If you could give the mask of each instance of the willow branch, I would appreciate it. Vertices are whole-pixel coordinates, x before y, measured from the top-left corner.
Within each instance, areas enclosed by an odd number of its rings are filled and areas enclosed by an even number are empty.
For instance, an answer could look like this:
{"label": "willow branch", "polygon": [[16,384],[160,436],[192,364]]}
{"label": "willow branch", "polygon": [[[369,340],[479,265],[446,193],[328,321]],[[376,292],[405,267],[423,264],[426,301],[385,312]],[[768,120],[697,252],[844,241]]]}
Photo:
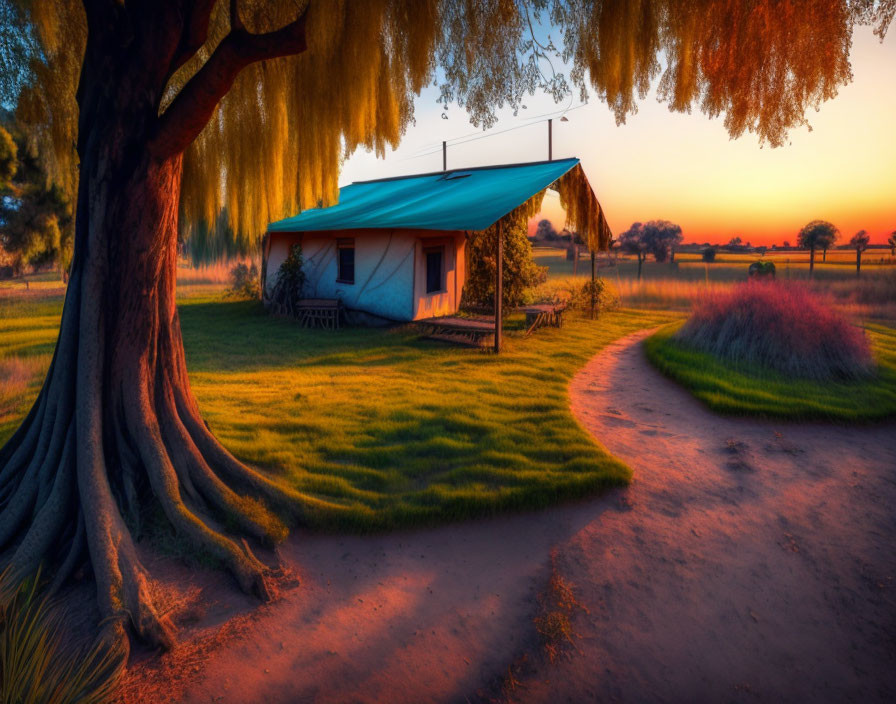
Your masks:
{"label": "willow branch", "polygon": [[259,61],[300,54],[305,51],[307,45],[305,33],[307,6],[299,18],[277,30],[261,34],[253,34],[238,26],[233,28],[221,42],[208,60],[181,90],[164,113],[160,116],[157,130],[149,145],[151,152],[158,158],[167,158],[181,154],[198,135],[209,121],[217,105],[230,89],[239,72],[244,68]]}
{"label": "willow branch", "polygon": [[197,1],[184,3],[187,15],[179,45],[173,57],[169,71],[169,76],[173,74],[191,58],[207,42],[211,15],[216,0],[195,0]]}

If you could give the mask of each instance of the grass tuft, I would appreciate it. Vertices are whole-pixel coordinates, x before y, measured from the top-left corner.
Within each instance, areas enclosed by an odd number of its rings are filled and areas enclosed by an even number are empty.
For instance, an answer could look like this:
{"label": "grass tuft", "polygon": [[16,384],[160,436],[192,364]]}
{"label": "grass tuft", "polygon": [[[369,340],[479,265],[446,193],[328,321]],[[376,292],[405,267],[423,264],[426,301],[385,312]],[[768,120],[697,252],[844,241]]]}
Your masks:
{"label": "grass tuft", "polygon": [[49,599],[38,592],[38,576],[17,586],[11,585],[8,570],[0,576],[0,701],[12,704],[101,704],[111,701],[124,669],[124,653],[119,643],[109,645],[100,639],[89,649],[80,651],[66,645],[61,635],[59,614]]}

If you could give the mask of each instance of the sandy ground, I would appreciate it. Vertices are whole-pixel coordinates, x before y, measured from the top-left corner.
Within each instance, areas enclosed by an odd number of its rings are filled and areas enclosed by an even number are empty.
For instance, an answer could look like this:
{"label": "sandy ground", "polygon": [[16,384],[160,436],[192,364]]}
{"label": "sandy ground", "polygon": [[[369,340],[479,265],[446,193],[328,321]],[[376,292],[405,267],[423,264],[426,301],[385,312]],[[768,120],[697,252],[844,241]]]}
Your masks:
{"label": "sandy ground", "polygon": [[[607,348],[576,375],[570,390],[573,411],[583,425],[635,470],[633,485],[594,500],[535,513],[375,537],[294,536],[278,553],[282,564],[295,575],[275,603],[259,608],[208,574],[166,564],[168,588],[179,587],[190,607],[179,615],[183,645],[166,656],[137,658],[124,691],[129,701],[244,702],[465,702],[494,696],[509,665],[527,653],[529,665],[511,693],[519,701],[736,701],[895,701],[896,690],[896,424],[859,428],[762,422],[716,417],[648,366],[638,343],[646,333],[637,333]],[[545,589],[553,559],[556,570],[572,585],[583,607],[574,618],[576,648],[550,666],[540,654],[533,624],[537,595]]]}

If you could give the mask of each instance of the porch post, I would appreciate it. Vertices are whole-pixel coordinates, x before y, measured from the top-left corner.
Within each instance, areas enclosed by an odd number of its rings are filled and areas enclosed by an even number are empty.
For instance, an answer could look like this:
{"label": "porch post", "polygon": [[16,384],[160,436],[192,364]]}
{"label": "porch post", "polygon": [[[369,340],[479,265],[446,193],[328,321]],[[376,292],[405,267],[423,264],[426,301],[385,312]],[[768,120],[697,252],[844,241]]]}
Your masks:
{"label": "porch post", "polygon": [[495,320],[494,349],[495,353],[500,353],[502,340],[502,314],[503,292],[502,280],[503,276],[503,237],[501,220],[498,220],[495,225],[496,231],[496,271],[495,294]]}
{"label": "porch post", "polygon": [[591,306],[590,317],[593,321],[595,314],[595,255],[596,257],[593,247],[591,250],[591,292],[590,290]]}

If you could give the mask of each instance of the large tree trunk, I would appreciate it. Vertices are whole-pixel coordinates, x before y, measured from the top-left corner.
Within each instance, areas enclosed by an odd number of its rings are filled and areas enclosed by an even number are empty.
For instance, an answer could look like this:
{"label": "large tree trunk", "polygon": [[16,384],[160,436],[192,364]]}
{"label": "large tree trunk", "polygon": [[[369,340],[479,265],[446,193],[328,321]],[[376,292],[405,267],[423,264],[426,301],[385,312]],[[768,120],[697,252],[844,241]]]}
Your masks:
{"label": "large tree trunk", "polygon": [[[238,462],[218,443],[203,421],[189,384],[175,298],[177,237],[182,150],[162,156],[147,147],[157,127],[158,94],[165,86],[165,75],[134,64],[146,59],[111,34],[88,45],[79,93],[81,110],[79,144],[81,159],[73,261],[56,350],[42,390],[25,421],[0,452],[0,551],[6,551],[13,579],[23,579],[43,564],[56,589],[86,560],[92,567],[103,624],[122,640],[128,626],[150,644],[168,646],[174,637],[170,623],[155,609],[132,535],[148,512],[160,508],[181,539],[214,558],[232,574],[241,588],[265,599],[271,596],[265,566],[254,557],[244,537],[268,544],[286,537],[285,521],[299,518],[303,497]],[[164,51],[157,35],[148,34],[148,53]],[[237,534],[227,536],[224,524]]]}
{"label": "large tree trunk", "polygon": [[244,590],[269,597],[264,567],[244,544],[225,536],[220,526],[226,520],[243,534],[269,543],[282,538],[286,531],[281,519],[235,490],[247,491],[287,514],[299,508],[298,497],[237,462],[213,437],[202,420],[189,385],[175,299],[178,196],[181,167],[179,156],[159,163],[144,154],[133,164],[120,164],[108,153],[83,164],[74,261],[54,359],[39,397],[25,422],[0,454],[2,511],[0,518],[0,544],[14,547],[11,563],[14,574],[23,578],[48,561],[57,586],[86,558],[92,563],[102,615],[117,629],[129,622],[140,636],[159,646],[171,644],[171,628],[155,611],[147,589],[146,574],[137,557],[131,533],[154,500],[182,538],[226,566]]}

